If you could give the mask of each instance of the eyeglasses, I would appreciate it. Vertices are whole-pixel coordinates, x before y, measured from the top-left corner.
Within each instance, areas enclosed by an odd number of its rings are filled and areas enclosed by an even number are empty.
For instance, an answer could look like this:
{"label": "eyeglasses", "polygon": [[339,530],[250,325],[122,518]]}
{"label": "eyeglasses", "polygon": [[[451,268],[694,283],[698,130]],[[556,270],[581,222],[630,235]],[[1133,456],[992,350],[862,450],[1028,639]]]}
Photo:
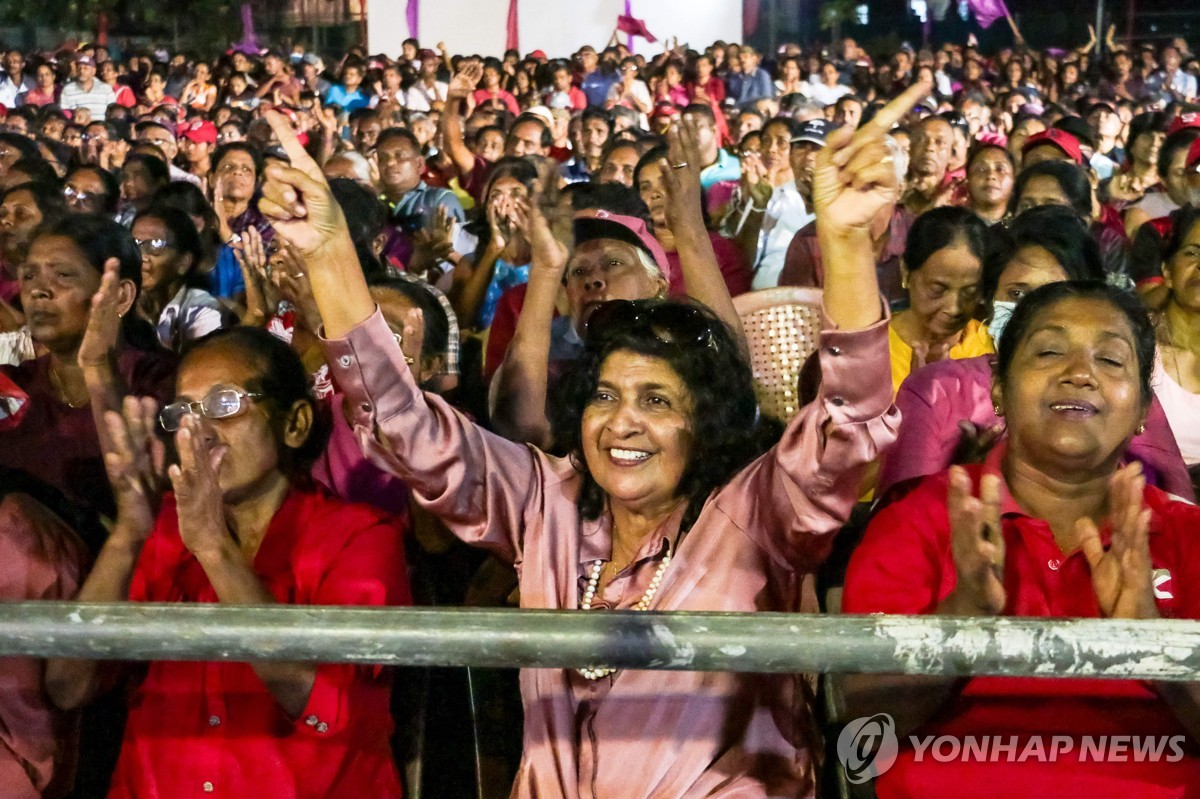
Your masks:
{"label": "eyeglasses", "polygon": [[69,203],[72,202],[82,203],[92,199],[98,195],[96,193],[80,190],[68,185],[63,190],[64,197]]}
{"label": "eyeglasses", "polygon": [[236,389],[216,389],[200,400],[195,402],[183,401],[173,403],[162,408],[159,414],[159,422],[165,431],[172,432],[178,431],[186,415],[198,414],[210,419],[223,419],[238,415],[247,407],[244,400],[257,400],[263,398],[263,394],[246,392]]}
{"label": "eyeglasses", "polygon": [[696,306],[675,301],[647,300],[614,300],[603,303],[592,312],[586,324],[586,337],[588,344],[598,342],[619,332],[632,332],[640,328],[648,332],[662,343],[678,346],[704,346],[717,350],[718,346],[713,329],[713,320]]}
{"label": "eyeglasses", "polygon": [[134,238],[134,241],[140,251],[145,255],[157,256],[163,254],[171,245],[167,239],[159,238],[144,240]]}

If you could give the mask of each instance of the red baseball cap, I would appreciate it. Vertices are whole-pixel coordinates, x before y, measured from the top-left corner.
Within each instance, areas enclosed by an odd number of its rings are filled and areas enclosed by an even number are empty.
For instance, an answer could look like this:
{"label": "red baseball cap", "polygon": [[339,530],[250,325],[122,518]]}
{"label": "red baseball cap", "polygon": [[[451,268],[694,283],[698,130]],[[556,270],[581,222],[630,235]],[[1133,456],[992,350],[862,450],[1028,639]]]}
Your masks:
{"label": "red baseball cap", "polygon": [[1067,155],[1078,165],[1084,165],[1084,159],[1079,140],[1074,136],[1060,129],[1051,128],[1032,135],[1027,139],[1022,148],[1022,155],[1026,154],[1036,147],[1047,144],[1055,146]]}
{"label": "red baseball cap", "polygon": [[538,49],[531,52],[527,57],[537,60],[545,61],[548,57],[544,50]]}
{"label": "red baseball cap", "polygon": [[1200,112],[1191,112],[1178,115],[1171,122],[1167,130],[1168,135],[1172,134],[1180,130],[1188,128],[1200,128]]}
{"label": "red baseball cap", "polygon": [[669,285],[671,278],[671,265],[664,250],[642,219],[616,214],[600,209],[588,209],[577,212],[573,221],[574,236],[576,244],[597,239],[613,239],[625,242],[641,249],[649,254],[665,280]]}
{"label": "red baseball cap", "polygon": [[181,127],[180,134],[182,137],[196,143],[205,143],[211,145],[216,145],[218,138],[218,133],[214,124],[207,120],[193,120]]}
{"label": "red baseball cap", "polygon": [[1190,170],[1200,166],[1200,139],[1193,141],[1188,151],[1186,162],[1186,168]]}

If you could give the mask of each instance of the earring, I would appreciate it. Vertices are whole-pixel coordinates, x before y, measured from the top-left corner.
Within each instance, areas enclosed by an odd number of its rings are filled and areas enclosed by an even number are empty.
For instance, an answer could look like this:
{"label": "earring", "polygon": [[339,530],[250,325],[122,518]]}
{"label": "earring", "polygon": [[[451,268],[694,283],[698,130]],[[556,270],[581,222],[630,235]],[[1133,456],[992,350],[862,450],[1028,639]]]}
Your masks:
{"label": "earring", "polygon": [[1003,410],[999,404],[995,404],[993,407],[995,413],[997,417],[1003,417]]}
{"label": "earring", "polygon": [[1145,433],[1145,425],[1141,423],[1136,430],[1136,435],[1140,436]]}

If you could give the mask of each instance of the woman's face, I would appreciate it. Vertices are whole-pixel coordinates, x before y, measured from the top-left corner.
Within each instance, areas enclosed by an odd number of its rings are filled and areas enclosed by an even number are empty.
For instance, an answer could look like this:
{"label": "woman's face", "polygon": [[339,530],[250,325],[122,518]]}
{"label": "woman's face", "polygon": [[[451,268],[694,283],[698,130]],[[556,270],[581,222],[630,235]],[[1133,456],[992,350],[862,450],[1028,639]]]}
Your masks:
{"label": "woman's face", "polygon": [[1016,208],[1018,214],[1032,208],[1047,205],[1070,207],[1070,201],[1057,180],[1049,176],[1037,176],[1027,181],[1018,200]]}
{"label": "woman's face", "polygon": [[169,285],[176,281],[187,268],[186,257],[179,253],[167,227],[163,221],[154,217],[141,217],[132,226],[132,235],[138,244],[142,257],[142,292],[150,292],[160,287]]}
{"label": "woman's face", "polygon": [[10,192],[0,204],[0,253],[9,264],[18,264],[24,256],[31,234],[42,221],[43,216],[32,194],[26,190],[16,190]]}
{"label": "woman's face", "polygon": [[782,72],[782,77],[785,82],[791,84],[799,81],[801,76],[801,71],[798,63],[794,59],[790,59],[784,62]]}
{"label": "woman's face", "polygon": [[86,327],[92,298],[100,287],[100,275],[72,240],[64,236],[42,235],[32,241],[28,255],[18,270],[21,299],[32,338],[52,351],[70,353],[78,347]]}
{"label": "woman's face", "polygon": [[950,338],[964,329],[976,307],[982,265],[980,259],[963,243],[957,242],[933,253],[921,268],[908,274],[910,309],[916,318],[921,321],[932,338],[939,339]]}
{"label": "woman's face", "polygon": [[1123,448],[1145,417],[1133,331],[1124,315],[1107,300],[1088,298],[1065,298],[1040,311],[1017,344],[1006,382],[993,390],[993,398],[1005,412],[1009,441],[1009,456],[1039,469],[1063,472],[1076,479],[1088,472],[1113,468]]}
{"label": "woman's face", "polygon": [[[265,399],[242,398],[242,411],[234,416],[221,419],[210,419],[200,415],[196,417],[201,445],[213,464],[223,456],[217,472],[218,485],[227,504],[251,499],[283,478],[280,468],[281,445],[268,409],[273,406]],[[260,377],[251,358],[233,347],[217,344],[198,350],[184,360],[176,379],[177,401],[200,401],[216,389],[232,389],[251,394],[250,387]],[[307,436],[308,428],[305,424],[298,441],[289,441],[290,446],[299,446]],[[286,413],[291,409],[277,409],[275,413]],[[284,436],[296,437],[290,429]]]}
{"label": "woman's face", "polygon": [[589,470],[598,485],[615,502],[635,511],[662,513],[677,501],[680,482],[688,464],[692,447],[691,421],[693,410],[692,396],[680,376],[663,359],[620,350],[610,354],[601,366],[597,388],[585,407],[582,422],[583,454]]}
{"label": "woman's face", "polygon": [[209,80],[210,74],[208,65],[204,63],[198,63],[195,68],[195,78],[198,82],[205,83]]}
{"label": "woman's face", "polygon": [[[426,364],[423,353],[424,321],[422,310],[417,306],[404,294],[386,287],[371,287],[371,293],[392,333],[400,335],[402,339],[401,348],[405,356],[412,359],[414,371],[420,371],[415,376],[418,383],[424,383],[433,377],[435,364]],[[406,324],[410,329],[410,335],[404,335]]]}
{"label": "woman's face", "polygon": [[1163,132],[1157,131],[1149,131],[1139,135],[1133,143],[1131,149],[1131,155],[1134,163],[1147,167],[1153,167],[1157,162],[1158,155],[1167,135]]}
{"label": "woman's face", "polygon": [[1166,263],[1163,271],[1166,284],[1171,290],[1172,302],[1183,309],[1195,313],[1200,313],[1200,223],[1195,223],[1185,238],[1181,247]]}
{"label": "woman's face", "polygon": [[527,200],[529,195],[528,188],[518,180],[510,176],[505,175],[496,179],[492,184],[488,193],[489,203],[499,196],[505,196],[512,200]]}
{"label": "woman's face", "polygon": [[1045,124],[1039,120],[1035,119],[1029,119],[1016,126],[1015,126],[1008,140],[1008,147],[1009,151],[1020,164],[1021,150],[1026,140],[1031,136],[1046,129]]}
{"label": "woman's face", "polygon": [[122,170],[120,177],[120,185],[122,197],[130,203],[135,205],[148,201],[153,192],[153,180],[144,164],[134,162],[126,165]]}
{"label": "woman's face", "polygon": [[37,79],[39,87],[44,90],[53,86],[55,81],[55,73],[53,69],[47,66],[40,66],[37,71]]}
{"label": "woman's face", "polygon": [[700,83],[705,83],[712,74],[714,68],[711,58],[703,57],[696,61],[697,77]]}
{"label": "woman's face", "polygon": [[478,155],[482,158],[490,162],[494,162],[503,157],[504,149],[504,136],[499,130],[490,130],[482,135],[479,141],[478,150]]}
{"label": "woman's face", "polygon": [[1057,259],[1046,248],[1036,245],[1027,245],[1016,252],[1005,267],[998,281],[994,301],[1017,302],[1027,294],[1038,287],[1052,283],[1066,281],[1069,277]]}
{"label": "woman's face", "polygon": [[64,193],[68,207],[75,213],[100,213],[105,203],[105,185],[99,176],[91,168],[74,171],[67,179]]}
{"label": "woman's face", "polygon": [[770,123],[762,130],[761,143],[761,152],[763,163],[769,172],[773,173],[777,170],[790,168],[791,143],[789,130],[785,125]]}
{"label": "woman's face", "polygon": [[222,181],[221,186],[224,198],[229,200],[246,201],[252,198],[255,189],[257,176],[256,167],[253,157],[248,153],[236,149],[227,153],[216,167],[218,179]]}
{"label": "woman's face", "polygon": [[1002,151],[995,148],[988,148],[974,159],[968,172],[968,188],[972,204],[978,207],[993,207],[1005,205],[1008,201],[1013,189],[1014,177],[1012,166],[1007,155]]}
{"label": "woman's face", "polygon": [[666,225],[665,208],[666,203],[665,186],[661,167],[658,163],[648,162],[641,170],[638,176],[638,190],[641,198],[648,208],[656,230]]}

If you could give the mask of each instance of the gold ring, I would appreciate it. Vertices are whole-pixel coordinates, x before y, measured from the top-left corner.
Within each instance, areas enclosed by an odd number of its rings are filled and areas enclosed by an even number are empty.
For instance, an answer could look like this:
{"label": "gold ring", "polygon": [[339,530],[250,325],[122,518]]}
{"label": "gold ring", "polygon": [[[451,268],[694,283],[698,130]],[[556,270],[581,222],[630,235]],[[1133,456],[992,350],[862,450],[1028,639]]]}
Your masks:
{"label": "gold ring", "polygon": [[682,169],[688,166],[688,162],[683,162],[671,165],[673,169]]}

